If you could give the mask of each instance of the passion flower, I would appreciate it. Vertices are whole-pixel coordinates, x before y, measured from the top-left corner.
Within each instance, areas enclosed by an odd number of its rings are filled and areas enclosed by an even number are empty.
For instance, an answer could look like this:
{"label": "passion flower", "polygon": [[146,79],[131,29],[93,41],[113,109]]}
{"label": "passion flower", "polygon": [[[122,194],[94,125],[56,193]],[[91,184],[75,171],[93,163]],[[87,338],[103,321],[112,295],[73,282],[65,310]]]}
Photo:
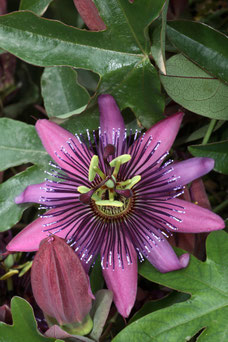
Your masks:
{"label": "passion flower", "polygon": [[193,158],[175,163],[171,160],[164,161],[175,138],[184,113],[179,112],[159,122],[145,133],[129,131],[125,130],[124,122],[116,103],[112,96],[104,94],[99,97],[100,119],[100,127],[98,135],[94,131],[91,135],[87,130],[87,136],[72,134],[49,120],[37,120],[36,129],[46,150],[55,162],[50,164],[54,167],[50,175],[53,179],[48,179],[43,183],[27,187],[23,193],[16,198],[16,203],[32,202],[41,203],[41,208],[49,210],[18,234],[8,245],[8,251],[33,251],[38,249],[40,241],[51,233],[66,239],[78,255],[87,270],[100,252],[104,277],[108,287],[114,294],[114,302],[122,316],[128,317],[135,300],[137,285],[137,255],[141,261],[146,257],[161,273],[180,269],[187,266],[189,259],[188,253],[177,257],[167,239],[174,232],[207,232],[224,228],[224,222],[220,217],[208,210],[178,198],[182,194],[184,185],[209,172],[214,167],[214,161],[209,158]]}

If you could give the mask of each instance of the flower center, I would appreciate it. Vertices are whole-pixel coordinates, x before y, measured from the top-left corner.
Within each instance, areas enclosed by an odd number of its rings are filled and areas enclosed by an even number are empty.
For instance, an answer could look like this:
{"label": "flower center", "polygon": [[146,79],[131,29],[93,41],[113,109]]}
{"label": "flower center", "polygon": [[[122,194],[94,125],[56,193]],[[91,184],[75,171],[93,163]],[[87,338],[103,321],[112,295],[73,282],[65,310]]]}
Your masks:
{"label": "flower center", "polygon": [[110,219],[108,220],[115,218],[120,218],[126,215],[130,210],[132,206],[133,202],[133,198],[124,198],[124,197],[119,200],[121,201],[123,205],[120,207],[111,206],[97,205],[98,204],[94,201],[92,201],[92,206],[95,212],[105,219]]}
{"label": "flower center", "polygon": [[132,187],[141,180],[141,176],[137,175],[130,179],[124,180],[119,179],[118,174],[121,166],[131,160],[131,156],[128,154],[123,154],[108,162],[108,156],[115,154],[115,147],[112,145],[107,145],[104,150],[103,158],[107,175],[99,167],[99,159],[97,155],[94,155],[91,160],[88,172],[88,178],[91,183],[91,187],[81,186],[78,187],[78,191],[81,193],[80,197],[80,201],[85,204],[92,204],[93,208],[103,216],[107,217],[120,216],[128,212],[130,207],[131,207],[133,194]]}

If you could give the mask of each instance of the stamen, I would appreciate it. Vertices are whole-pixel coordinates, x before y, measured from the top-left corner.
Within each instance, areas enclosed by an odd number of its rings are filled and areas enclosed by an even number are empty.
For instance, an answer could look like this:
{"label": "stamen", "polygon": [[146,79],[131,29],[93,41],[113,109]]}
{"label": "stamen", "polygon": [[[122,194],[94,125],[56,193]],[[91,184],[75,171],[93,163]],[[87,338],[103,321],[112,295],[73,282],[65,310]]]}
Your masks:
{"label": "stamen", "polygon": [[99,200],[101,201],[96,201],[96,205],[101,206],[106,206],[119,207],[123,207],[124,203],[120,202],[121,201],[117,201],[113,200],[115,201],[105,200]]}
{"label": "stamen", "polygon": [[131,179],[129,184],[124,188],[129,189],[130,189],[141,180],[141,176],[140,175],[136,175],[138,176],[135,176]]}
{"label": "stamen", "polygon": [[92,158],[90,163],[88,177],[89,181],[93,181],[96,175],[96,173],[95,169],[98,165],[99,163],[99,159],[97,155],[94,155]]}
{"label": "stamen", "polygon": [[127,154],[122,154],[124,155],[121,155],[114,159],[109,163],[111,167],[115,167],[117,163],[121,162],[120,163],[120,165],[125,163],[131,160],[131,155]]}
{"label": "stamen", "polygon": [[80,192],[82,194],[89,192],[91,189],[85,186],[80,186],[77,188],[78,192]]}

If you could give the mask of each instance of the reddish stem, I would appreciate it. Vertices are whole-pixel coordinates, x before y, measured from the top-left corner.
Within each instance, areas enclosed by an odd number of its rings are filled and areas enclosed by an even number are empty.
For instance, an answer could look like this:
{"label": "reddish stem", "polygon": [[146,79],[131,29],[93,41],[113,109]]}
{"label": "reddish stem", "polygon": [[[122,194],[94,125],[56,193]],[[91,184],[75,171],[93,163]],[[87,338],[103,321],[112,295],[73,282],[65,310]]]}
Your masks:
{"label": "reddish stem", "polygon": [[101,18],[97,9],[95,5],[92,0],[74,0],[74,3],[78,11],[88,28],[93,31],[98,31],[105,30],[106,26]]}

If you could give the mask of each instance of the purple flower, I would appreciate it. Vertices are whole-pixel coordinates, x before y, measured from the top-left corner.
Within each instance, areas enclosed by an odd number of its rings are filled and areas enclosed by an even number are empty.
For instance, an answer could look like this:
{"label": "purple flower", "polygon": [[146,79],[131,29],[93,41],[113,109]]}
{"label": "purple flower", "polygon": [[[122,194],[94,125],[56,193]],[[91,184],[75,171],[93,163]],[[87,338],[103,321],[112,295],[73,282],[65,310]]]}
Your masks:
{"label": "purple flower", "polygon": [[48,209],[48,212],[29,225],[8,244],[8,251],[33,251],[38,249],[40,241],[50,234],[55,234],[66,239],[75,250],[87,270],[100,252],[103,271],[107,286],[114,294],[114,301],[119,311],[124,317],[128,316],[134,304],[137,286],[137,255],[141,261],[145,256],[160,272],[168,272],[186,267],[189,261],[189,254],[184,254],[178,258],[166,239],[174,232],[207,232],[224,228],[224,222],[220,217],[208,210],[177,198],[183,191],[184,185],[209,172],[213,168],[214,160],[207,158],[194,158],[173,164],[171,160],[163,162],[175,138],[182,120],[183,113],[177,113],[159,122],[145,133],[125,131],[124,121],[114,99],[109,95],[101,95],[99,99],[100,115],[100,128],[98,136],[94,133],[85,137],[72,134],[48,120],[39,120],[35,126],[45,148],[57,165],[52,163],[54,180],[46,180],[43,184],[32,185],[16,198],[16,203],[31,202],[41,203],[42,208]]}

